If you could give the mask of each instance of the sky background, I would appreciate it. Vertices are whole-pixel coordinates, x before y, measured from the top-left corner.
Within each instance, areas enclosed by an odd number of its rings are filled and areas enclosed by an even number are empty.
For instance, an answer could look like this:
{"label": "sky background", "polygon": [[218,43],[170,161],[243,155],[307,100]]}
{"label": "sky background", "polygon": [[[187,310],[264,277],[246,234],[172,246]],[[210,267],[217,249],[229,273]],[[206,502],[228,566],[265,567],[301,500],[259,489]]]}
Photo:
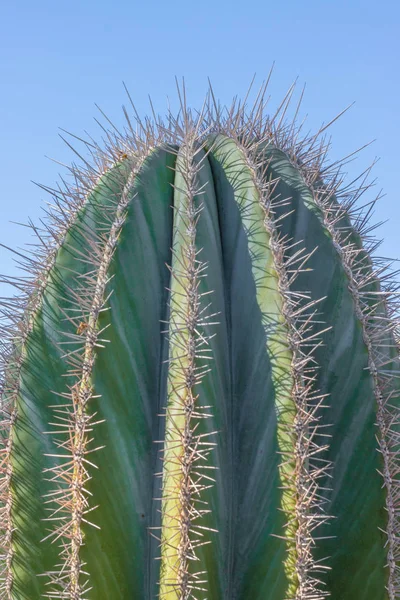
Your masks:
{"label": "sky background", "polygon": [[[332,159],[340,158],[368,142],[377,140],[347,167],[350,177],[358,174],[377,157],[381,158],[373,170],[377,180],[376,193],[381,187],[386,194],[375,211],[376,221],[390,219],[379,231],[384,240],[382,254],[400,259],[400,217],[398,183],[400,154],[399,95],[399,43],[400,5],[399,1],[337,0],[234,1],[215,0],[189,1],[133,1],[73,0],[56,2],[22,0],[0,3],[0,243],[19,249],[32,240],[31,231],[9,222],[39,221],[46,196],[31,180],[53,186],[64,170],[44,155],[68,164],[75,158],[59,137],[60,127],[81,136],[86,130],[98,140],[102,133],[92,117],[99,117],[95,101],[118,126],[123,123],[121,105],[128,103],[122,83],[126,83],[141,116],[149,113],[148,93],[158,113],[165,114],[168,96],[173,107],[177,105],[174,76],[185,77],[189,103],[200,108],[210,78],[220,102],[229,103],[235,94],[243,97],[255,72],[255,88],[267,75],[274,60],[275,67],[270,89],[272,111],[296,77],[299,89],[307,85],[300,118],[308,114],[308,128],[314,131],[354,101],[354,106],[332,128]],[[10,253],[0,248],[0,273],[14,276],[18,272]],[[10,290],[0,283],[0,295],[10,294]]]}

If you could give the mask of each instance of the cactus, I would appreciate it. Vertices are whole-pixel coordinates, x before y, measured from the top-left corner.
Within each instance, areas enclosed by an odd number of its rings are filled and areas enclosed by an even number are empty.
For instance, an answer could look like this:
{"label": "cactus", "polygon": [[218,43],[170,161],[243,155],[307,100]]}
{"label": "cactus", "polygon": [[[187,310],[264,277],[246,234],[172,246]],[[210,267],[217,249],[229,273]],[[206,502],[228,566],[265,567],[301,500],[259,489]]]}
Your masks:
{"label": "cactus", "polygon": [[187,108],[185,88],[179,89],[181,106],[178,116],[141,120],[135,110],[136,127],[125,110],[128,125],[121,134],[113,125],[104,147],[86,141],[93,159],[71,167],[72,179],[49,191],[53,202],[43,229],[33,226],[39,244],[23,264],[31,276],[11,280],[21,293],[2,302],[3,332],[2,341],[1,598],[16,600],[47,598],[89,599],[234,600],[393,600],[400,597],[399,432],[400,383],[396,325],[396,289],[390,264],[377,257],[368,219],[372,204],[359,205],[358,199],[369,187],[366,175],[350,184],[343,181],[343,163],[327,164],[323,131],[302,137],[301,126],[286,119],[292,89],[273,118],[265,114],[266,83],[250,108],[247,100],[224,109],[217,103],[211,88],[200,112]]}

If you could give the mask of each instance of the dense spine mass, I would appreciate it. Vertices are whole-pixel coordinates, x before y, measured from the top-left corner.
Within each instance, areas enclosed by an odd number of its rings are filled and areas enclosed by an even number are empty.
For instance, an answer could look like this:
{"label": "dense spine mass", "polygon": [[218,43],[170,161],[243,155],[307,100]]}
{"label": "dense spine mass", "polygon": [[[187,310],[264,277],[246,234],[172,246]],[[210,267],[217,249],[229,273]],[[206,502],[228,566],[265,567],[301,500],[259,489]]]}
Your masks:
{"label": "dense spine mass", "polygon": [[179,116],[142,122],[135,111],[136,129],[127,114],[126,132],[109,131],[106,150],[86,142],[95,162],[72,170],[74,184],[50,191],[55,205],[45,232],[34,228],[42,249],[25,261],[34,278],[12,280],[23,295],[3,301],[1,499],[1,599],[35,600],[43,597],[94,600],[158,597],[163,600],[354,600],[395,600],[399,595],[399,426],[400,394],[396,290],[389,264],[373,257],[374,245],[367,222],[369,210],[355,204],[368,187],[364,181],[353,190],[343,185],[340,164],[327,166],[321,134],[300,138],[301,127],[285,121],[292,88],[272,119],[265,115],[265,84],[252,107],[234,102],[230,109],[217,106],[212,89],[196,117],[187,106],[183,88]]}

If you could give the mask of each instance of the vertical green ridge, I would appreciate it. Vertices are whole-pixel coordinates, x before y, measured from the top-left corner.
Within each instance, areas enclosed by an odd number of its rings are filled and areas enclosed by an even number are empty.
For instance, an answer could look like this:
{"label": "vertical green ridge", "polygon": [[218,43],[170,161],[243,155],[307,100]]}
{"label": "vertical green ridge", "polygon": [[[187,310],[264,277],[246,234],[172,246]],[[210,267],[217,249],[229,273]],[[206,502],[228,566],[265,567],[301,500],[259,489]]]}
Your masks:
{"label": "vertical green ridge", "polygon": [[[169,360],[168,395],[163,470],[162,537],[162,557],[160,599],[187,597],[190,591],[202,598],[204,593],[217,598],[219,594],[218,561],[209,559],[215,549],[211,546],[203,547],[204,534],[214,536],[208,521],[207,490],[213,485],[214,473],[212,469],[215,432],[209,430],[209,423],[215,419],[206,415],[216,407],[215,389],[207,388],[207,370],[215,368],[210,362],[214,357],[209,328],[213,329],[207,304],[215,305],[215,290],[208,288],[210,280],[215,281],[213,274],[219,270],[218,249],[215,254],[215,236],[211,235],[205,248],[198,244],[198,230],[205,225],[209,212],[208,189],[198,192],[207,181],[204,176],[207,171],[204,154],[198,149],[192,132],[188,131],[177,159],[174,187],[174,221],[169,338],[170,345]],[[218,292],[221,292],[221,285],[217,280]],[[215,211],[215,203],[210,208]]]}
{"label": "vertical green ridge", "polygon": [[62,357],[64,350],[56,345],[65,340],[64,333],[77,333],[62,311],[70,309],[74,299],[69,290],[77,288],[77,278],[91,271],[92,265],[80,260],[83,253],[91,254],[86,241],[87,232],[103,231],[105,227],[104,210],[111,211],[115,209],[115,199],[121,192],[127,173],[122,163],[103,175],[94,191],[90,194],[67,234],[62,246],[58,251],[43,294],[40,307],[32,318],[33,324],[24,346],[17,402],[17,417],[12,429],[12,477],[11,481],[13,536],[13,558],[12,565],[13,577],[12,594],[13,600],[34,600],[43,597],[46,591],[46,578],[38,576],[52,570],[59,561],[57,544],[41,541],[56,524],[44,521],[51,506],[43,504],[43,496],[53,490],[43,471],[59,462],[59,458],[49,458],[49,454],[58,454],[52,436],[43,433],[50,430],[54,415],[52,406],[63,404],[65,400],[53,392],[64,393],[70,381],[65,377],[68,368]]}
{"label": "vertical green ridge", "polygon": [[387,600],[386,584],[387,580],[385,533],[387,519],[381,474],[382,463],[376,438],[376,403],[371,375],[368,370],[368,353],[363,338],[363,329],[355,314],[355,308],[341,260],[323,223],[323,216],[299,172],[284,153],[271,146],[264,151],[271,160],[271,173],[281,179],[276,191],[283,198],[290,198],[290,205],[281,210],[295,212],[282,220],[282,230],[295,242],[301,241],[309,252],[318,246],[308,264],[309,271],[300,274],[296,282],[296,291],[310,290],[313,298],[326,297],[319,305],[319,318],[332,328],[323,337],[324,345],[316,350],[315,357],[318,368],[317,384],[320,391],[329,395],[320,412],[320,423],[331,426],[325,431],[331,435],[328,449],[322,457],[333,464],[330,476],[320,481],[327,502],[324,510],[334,518],[317,532],[316,561],[322,561],[331,569],[321,571],[321,577],[333,600]]}
{"label": "vertical green ridge", "polygon": [[91,469],[88,490],[93,495],[92,504],[99,507],[89,517],[101,530],[84,525],[85,544],[81,551],[93,588],[88,594],[89,599],[97,600],[156,597],[159,561],[154,559],[159,555],[158,542],[151,537],[149,528],[160,526],[160,520],[154,499],[160,495],[155,474],[162,469],[158,456],[160,445],[154,442],[163,439],[163,421],[160,415],[166,403],[166,382],[165,327],[169,281],[168,265],[171,260],[171,248],[174,153],[166,149],[156,149],[146,161],[137,175],[131,191],[131,200],[110,268],[107,294],[111,292],[105,311],[100,314],[98,328],[108,327],[104,335],[109,341],[98,351],[92,377],[95,394],[90,407],[99,422],[93,429],[91,448],[106,446],[92,456],[98,469]]}

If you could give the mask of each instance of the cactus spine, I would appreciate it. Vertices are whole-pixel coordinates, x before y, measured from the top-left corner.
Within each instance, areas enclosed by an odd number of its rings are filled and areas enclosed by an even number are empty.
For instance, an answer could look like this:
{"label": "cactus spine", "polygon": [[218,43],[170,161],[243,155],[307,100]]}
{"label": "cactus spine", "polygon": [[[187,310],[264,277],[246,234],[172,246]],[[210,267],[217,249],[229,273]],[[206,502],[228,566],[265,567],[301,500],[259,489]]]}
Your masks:
{"label": "cactus spine", "polygon": [[75,184],[50,191],[55,201],[46,231],[35,229],[41,248],[27,261],[33,280],[13,280],[23,295],[3,302],[2,453],[1,508],[2,580],[1,597],[10,600],[57,598],[98,600],[158,597],[163,600],[215,599],[332,600],[395,600],[400,593],[398,532],[399,444],[398,421],[400,399],[396,291],[389,265],[374,257],[375,241],[369,236],[368,211],[355,203],[369,185],[343,186],[340,163],[329,167],[320,133],[300,139],[300,126],[284,123],[292,89],[273,119],[265,116],[265,84],[250,110],[244,103],[222,110],[211,91],[196,118],[188,107],[182,89],[180,116],[143,124],[136,113],[137,129],[129,121],[125,133],[109,133],[106,150],[88,143],[95,161],[71,169]]}

